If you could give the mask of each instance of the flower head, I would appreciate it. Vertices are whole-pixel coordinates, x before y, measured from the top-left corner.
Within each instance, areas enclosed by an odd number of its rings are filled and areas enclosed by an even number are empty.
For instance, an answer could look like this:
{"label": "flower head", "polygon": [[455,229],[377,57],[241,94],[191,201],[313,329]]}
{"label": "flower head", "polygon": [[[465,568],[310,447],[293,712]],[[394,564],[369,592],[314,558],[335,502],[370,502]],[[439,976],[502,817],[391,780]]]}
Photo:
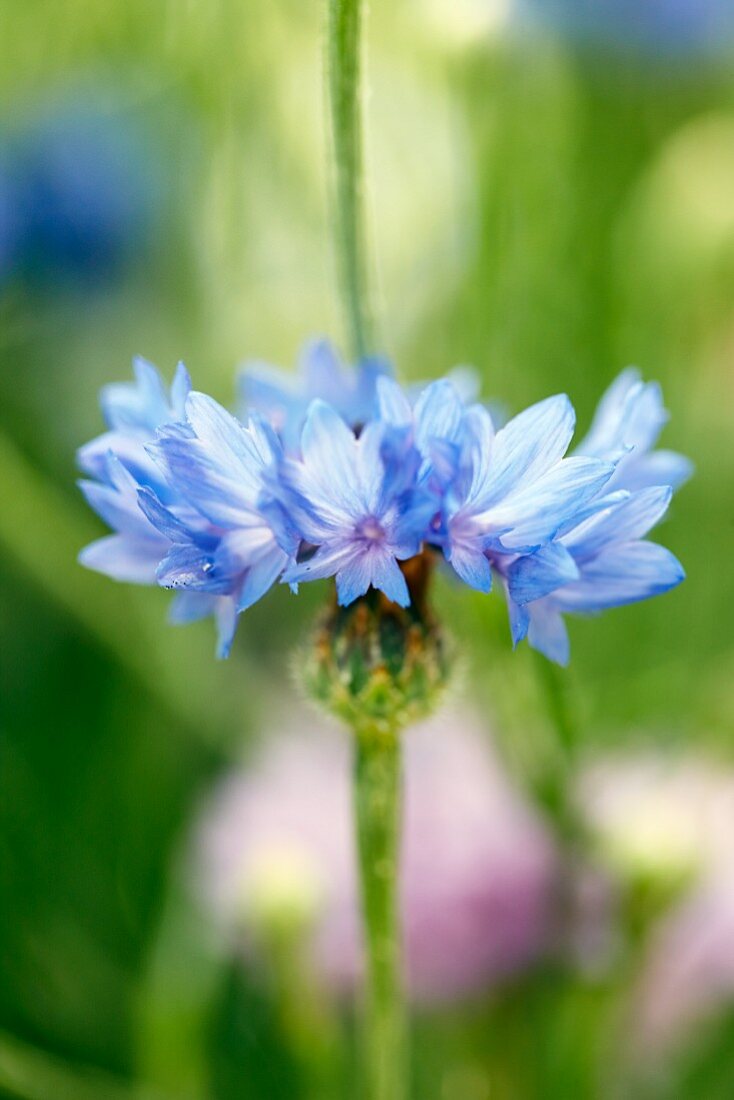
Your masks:
{"label": "flower head", "polygon": [[667,417],[658,385],[642,383],[635,370],[623,371],[601,399],[589,433],[576,450],[581,454],[617,460],[604,494],[591,503],[590,515],[578,514],[575,523],[533,555],[523,556],[510,563],[504,574],[514,643],[527,636],[531,646],[559,664],[569,662],[569,639],[562,616],[564,612],[588,614],[639,601],[667,591],[683,581],[685,574],[676,557],[665,548],[644,539],[666,512],[674,489],[691,474],[691,464],[684,456],[668,451],[652,451]]}
{"label": "flower head", "polygon": [[[524,638],[554,660],[566,662],[569,646],[561,614],[568,611],[593,612],[667,591],[684,577],[672,553],[643,539],[667,508],[673,488],[691,472],[687,460],[671,452],[652,450],[666,418],[658,386],[641,382],[635,372],[624,372],[603,398],[589,433],[571,457],[567,456],[576,416],[566,395],[553,396],[520,413],[497,431],[485,406],[465,403],[447,378],[406,394],[382,364],[363,363],[354,375],[345,374],[327,344],[310,347],[303,366],[303,393],[244,379],[259,408],[240,420],[204,394],[192,392],[187,372],[180,366],[169,394],[152,366],[136,361],[136,382],[106,388],[102,401],[109,431],[80,450],[80,464],[96,480],[85,484],[86,497],[116,533],[83,552],[83,562],[119,579],[156,581],[179,592],[176,620],[197,618],[215,607],[227,622],[219,649],[228,650],[236,615],[252,605],[277,581],[292,585],[334,576],[339,604],[348,606],[374,589],[400,608],[411,604],[410,563],[439,552],[462,581],[485,594],[498,576],[507,594],[514,641]],[[330,401],[318,396],[307,404],[308,393],[328,392]]]}
{"label": "flower head", "polygon": [[[273,585],[295,553],[298,541],[268,487],[283,453],[272,427],[255,414],[246,427],[211,398],[195,392],[188,395],[185,405],[186,423],[164,427],[148,450],[159,462],[169,484],[174,485],[186,507],[198,518],[195,525],[180,520],[176,508],[163,508],[151,493],[141,493],[140,503],[148,518],[171,539],[172,548],[159,567],[158,582],[166,587],[194,589],[231,596],[239,613],[252,605]],[[208,525],[204,539],[201,535],[201,524]]]}
{"label": "flower head", "polygon": [[331,405],[316,400],[310,407],[301,441],[302,459],[286,461],[280,469],[286,504],[305,542],[317,548],[313,555],[291,566],[283,578],[291,583],[335,575],[339,602],[346,606],[373,586],[402,607],[410,602],[407,583],[397,563],[419,554],[426,515],[415,501],[414,484],[419,456],[408,440],[382,421],[371,421],[358,438]]}
{"label": "flower head", "polygon": [[[191,384],[187,371],[180,363],[169,392],[155,368],[142,359],[134,360],[135,382],[111,384],[103,389],[100,401],[109,430],[78,450],[78,465],[94,479],[79,482],[88,502],[115,532],[87,546],[80,555],[81,563],[116,580],[144,584],[163,583],[171,556],[180,553],[182,546],[197,546],[201,553],[214,551],[218,536],[201,514],[192,509],[147,450],[157,431],[182,419]],[[191,577],[172,605],[170,618],[175,623],[188,623],[213,614],[218,622],[218,653],[224,657],[229,651],[236,624],[236,608],[232,599],[214,586],[198,587]]]}

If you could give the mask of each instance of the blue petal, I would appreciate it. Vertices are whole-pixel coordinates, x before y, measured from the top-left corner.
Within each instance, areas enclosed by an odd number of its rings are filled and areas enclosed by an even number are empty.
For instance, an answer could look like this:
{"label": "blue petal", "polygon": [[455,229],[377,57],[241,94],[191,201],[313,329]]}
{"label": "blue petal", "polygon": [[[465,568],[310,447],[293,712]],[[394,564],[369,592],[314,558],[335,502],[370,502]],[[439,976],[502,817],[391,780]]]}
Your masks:
{"label": "blue petal", "polygon": [[230,653],[237,625],[237,611],[233,600],[228,597],[222,597],[217,600],[215,614],[217,626],[217,644],[216,655],[218,659],[226,659]]}
{"label": "blue petal", "polygon": [[372,581],[372,567],[369,552],[354,553],[340,568],[336,575],[336,582],[338,601],[340,605],[347,606],[359,597],[365,594],[371,585]]}
{"label": "blue petal", "polygon": [[693,463],[683,455],[668,450],[659,450],[636,459],[634,452],[627,461],[622,463],[614,483],[626,489],[635,490],[651,486],[667,485],[675,490],[692,476],[694,469]]}
{"label": "blue petal", "polygon": [[353,433],[334,409],[323,401],[314,401],[310,406],[302,436],[302,453],[307,479],[307,490],[311,502],[335,519],[359,516],[363,508],[357,471],[357,458],[356,441]]}
{"label": "blue petal", "polygon": [[151,530],[149,522],[139,509],[135,492],[130,494],[122,493],[111,486],[89,481],[79,481],[78,484],[88,503],[107,524],[115,531],[146,537]]}
{"label": "blue petal", "polygon": [[168,618],[171,623],[177,625],[183,625],[202,620],[215,612],[219,597],[206,593],[186,591],[180,591],[175,593],[170,605]]}
{"label": "blue petal", "polygon": [[614,501],[606,508],[593,515],[568,533],[564,538],[564,543],[571,551],[576,559],[580,561],[593,557],[612,543],[626,542],[643,537],[664,515],[672,495],[672,489],[668,486],[656,486],[632,494],[621,501]]}
{"label": "blue petal", "polygon": [[307,561],[294,563],[287,567],[282,576],[282,582],[292,584],[325,578],[333,576],[353,559],[357,552],[352,544],[345,539],[328,546],[322,546]]}
{"label": "blue petal", "polygon": [[[502,545],[509,549],[519,549],[538,546],[548,541],[598,494],[609,480],[614,471],[614,465],[593,459],[574,457],[558,463],[546,474],[527,487],[513,493],[486,516],[492,527],[507,529],[507,533],[502,535]],[[477,522],[481,522],[483,517],[478,515]]]}
{"label": "blue petal", "polygon": [[517,603],[511,597],[507,583],[504,583],[512,641],[514,649],[527,636],[530,620],[528,608]]}
{"label": "blue petal", "polygon": [[416,445],[425,457],[429,456],[431,441],[436,440],[446,440],[457,443],[463,420],[464,407],[454,386],[446,378],[430,384],[421,394],[415,405]]}
{"label": "blue petal", "polygon": [[534,405],[514,418],[495,435],[490,462],[484,484],[476,484],[470,500],[476,502],[477,510],[485,510],[502,500],[513,490],[533,482],[553,468],[564,455],[573,433],[576,413],[566,395],[556,395]]}
{"label": "blue petal", "polygon": [[186,589],[221,595],[228,593],[233,579],[215,567],[210,556],[194,545],[174,544],[158,566],[157,579],[160,586],[165,588]]}
{"label": "blue petal", "polygon": [[192,389],[192,385],[190,376],[183,362],[179,362],[176,369],[173,382],[171,388],[171,410],[175,418],[179,420],[183,420],[185,415],[185,407],[188,396]]}
{"label": "blue petal", "polygon": [[605,392],[599,402],[589,431],[575,449],[575,454],[606,459],[616,452],[627,443],[632,442],[625,437],[625,412],[629,407],[630,396],[634,402],[636,395],[642,393],[644,387],[638,371],[634,368],[628,368],[619,375]]}
{"label": "blue petal", "polygon": [[372,579],[372,585],[383,592],[388,599],[402,607],[407,607],[410,603],[410,596],[405,578],[400,568],[392,555],[382,554],[373,558]]}
{"label": "blue petal", "polygon": [[453,544],[445,555],[460,579],[473,588],[484,593],[489,593],[492,585],[492,574],[490,564],[483,552],[466,546]]}
{"label": "blue petal", "polygon": [[510,596],[517,604],[526,604],[544,597],[563,585],[575,580],[579,577],[579,570],[572,556],[562,543],[553,542],[530,555],[521,557],[511,565],[508,571],[508,587]]}
{"label": "blue petal", "polygon": [[615,544],[582,567],[581,579],[559,590],[550,597],[559,609],[566,611],[595,612],[641,600],[665,592],[679,584],[686,577],[681,564],[670,551],[654,543],[639,541]]}
{"label": "blue petal", "polygon": [[100,396],[103,414],[109,427],[114,429],[125,430],[145,429],[152,434],[158,426],[166,422],[170,417],[170,409],[166,392],[161,378],[156,368],[138,356],[133,363],[136,383],[114,383],[104,387]]}
{"label": "blue petal", "polygon": [[238,376],[238,387],[244,420],[253,408],[264,415],[281,436],[286,452],[293,453],[300,448],[300,436],[307,409],[307,402],[303,394],[296,391],[296,378],[291,374],[261,363],[247,363]]}
{"label": "blue petal", "polygon": [[241,612],[249,608],[263,596],[272,586],[282,573],[287,561],[287,557],[279,548],[275,547],[247,570],[237,601],[237,610]]}
{"label": "blue petal", "polygon": [[190,425],[188,432],[175,426],[159,431],[158,442],[149,450],[160,460],[178,491],[213,524],[224,527],[236,527],[255,511],[264,486],[264,477],[270,466],[275,466],[279,456],[279,443],[270,429],[254,416],[248,429],[214,401],[202,394],[191,393],[186,404]]}
{"label": "blue petal", "polygon": [[570,646],[567,630],[562,617],[549,601],[543,600],[528,606],[530,621],[527,635],[530,646],[544,655],[550,660],[564,667],[568,665],[570,657]]}
{"label": "blue petal", "polygon": [[345,381],[345,373],[334,348],[328,340],[322,338],[309,342],[303,350],[301,360],[301,370],[305,383],[305,395],[308,400],[319,399],[334,401],[344,397]]}
{"label": "blue petal", "polygon": [[98,539],[83,549],[79,555],[79,562],[86,567],[120,581],[149,585],[156,584],[156,569],[160,560],[166,552],[168,545],[162,538],[161,541],[137,539],[117,534]]}
{"label": "blue petal", "polygon": [[378,379],[376,385],[380,418],[386,423],[396,426],[406,426],[413,424],[413,414],[411,406],[401,386],[392,378],[384,376]]}
{"label": "blue petal", "polygon": [[138,503],[141,510],[152,525],[166,538],[175,543],[190,543],[195,534],[167,508],[163,505],[154,493],[148,489],[143,489],[138,491]]}

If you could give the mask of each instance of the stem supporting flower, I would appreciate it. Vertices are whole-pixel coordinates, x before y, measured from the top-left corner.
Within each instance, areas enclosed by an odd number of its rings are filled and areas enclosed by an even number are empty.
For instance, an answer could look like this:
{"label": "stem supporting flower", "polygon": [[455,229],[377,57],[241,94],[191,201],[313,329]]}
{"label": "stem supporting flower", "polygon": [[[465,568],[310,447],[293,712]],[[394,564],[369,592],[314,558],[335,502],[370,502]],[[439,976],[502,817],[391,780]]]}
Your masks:
{"label": "stem supporting flower", "polygon": [[404,1100],[406,1071],[405,1048],[406,1027],[402,989],[399,923],[399,851],[401,796],[401,763],[400,738],[393,733],[366,728],[355,736],[355,766],[354,779],[355,819],[366,945],[366,982],[367,996],[365,1026],[367,1093],[369,1100]]}

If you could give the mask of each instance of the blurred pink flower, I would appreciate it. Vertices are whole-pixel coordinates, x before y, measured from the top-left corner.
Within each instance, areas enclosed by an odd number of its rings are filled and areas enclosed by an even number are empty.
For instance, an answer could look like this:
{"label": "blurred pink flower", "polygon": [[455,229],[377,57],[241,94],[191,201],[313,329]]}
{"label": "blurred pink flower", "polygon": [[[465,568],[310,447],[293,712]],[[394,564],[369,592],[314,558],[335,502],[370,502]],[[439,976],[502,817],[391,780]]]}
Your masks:
{"label": "blurred pink flower", "polygon": [[[525,967],[546,947],[555,863],[552,846],[538,821],[510,785],[476,719],[463,713],[447,713],[405,734],[405,785],[402,897],[407,976],[411,996],[424,1003],[452,1000]],[[269,735],[251,769],[228,778],[217,792],[204,818],[199,839],[199,887],[220,923],[243,942],[242,928],[269,862],[277,879],[276,864],[302,888],[307,878],[317,917],[313,938],[314,962],[325,980],[338,991],[347,991],[361,979],[361,947],[350,800],[350,736],[326,722],[291,713],[283,735]]]}
{"label": "blurred pink flower", "polygon": [[633,1041],[642,1055],[658,1057],[719,1008],[734,1001],[734,849],[731,826],[734,819],[734,774],[719,762],[702,754],[677,754],[651,750],[643,753],[609,755],[587,768],[581,784],[581,801],[600,848],[615,869],[627,878],[643,877],[679,892],[678,899],[651,930],[648,951],[634,990]]}
{"label": "blurred pink flower", "polygon": [[636,1007],[636,1028],[645,1047],[657,1051],[670,1046],[725,1005],[734,1002],[734,857],[728,866],[720,866],[716,874],[712,874],[662,921],[654,936]]}

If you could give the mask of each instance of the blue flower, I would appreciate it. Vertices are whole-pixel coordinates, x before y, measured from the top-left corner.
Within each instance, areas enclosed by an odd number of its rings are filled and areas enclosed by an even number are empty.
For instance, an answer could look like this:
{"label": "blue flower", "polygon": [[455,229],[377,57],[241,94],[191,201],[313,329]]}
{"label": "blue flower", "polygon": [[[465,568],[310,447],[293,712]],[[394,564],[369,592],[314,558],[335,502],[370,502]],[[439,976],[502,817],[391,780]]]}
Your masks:
{"label": "blue flower", "polygon": [[576,418],[567,396],[557,395],[530,407],[497,430],[485,406],[465,403],[448,378],[408,394],[381,368],[362,365],[355,375],[345,375],[327,344],[312,345],[304,362],[304,392],[329,391],[337,404],[317,398],[305,406],[306,395],[274,386],[255,388],[260,407],[242,422],[204,394],[194,392],[182,366],[169,392],[152,366],[136,360],[134,383],[107,387],[101,399],[109,430],[79,451],[80,466],[94,479],[81,483],[88,500],[114,532],[82,551],[82,563],[118,579],[160,585],[177,591],[173,621],[191,621],[214,612],[220,627],[220,653],[228,653],[238,614],[257,601],[278,581],[290,584],[334,576],[339,602],[346,606],[374,588],[404,608],[412,595],[401,564],[433,547],[467,585],[487,593],[497,575],[506,593],[514,642],[527,637],[531,645],[563,664],[569,657],[564,612],[594,612],[654,595],[678,584],[684,573],[672,553],[643,539],[667,508],[673,488],[691,472],[683,456],[653,449],[667,416],[657,385],[642,383],[635,371],[624,372],[603,397],[590,431],[572,456],[566,458]]}
{"label": "blue flower", "polygon": [[275,480],[283,452],[273,428],[255,413],[246,427],[209,396],[192,391],[185,401],[185,423],[167,426],[158,430],[156,443],[148,447],[179,497],[208,529],[192,524],[190,511],[182,518],[175,507],[167,509],[150,490],[140,493],[140,503],[151,523],[170,539],[171,548],[158,567],[158,581],[164,586],[232,596],[240,613],[262,597],[295,557],[299,537],[278,503]]}
{"label": "blue flower", "polygon": [[244,420],[252,409],[262,414],[279,434],[287,452],[293,454],[299,450],[302,431],[311,402],[318,398],[330,403],[350,426],[357,427],[373,419],[377,413],[376,384],[378,377],[391,374],[392,370],[387,361],[376,358],[365,359],[353,370],[344,367],[331,344],[325,340],[314,340],[306,345],[301,355],[297,375],[262,363],[254,362],[246,364],[240,371],[238,383]]}
{"label": "blue flower", "polygon": [[141,128],[113,90],[98,85],[59,103],[57,98],[10,136],[0,135],[0,160],[7,163],[5,188],[6,216],[12,227],[14,246],[9,256],[11,273],[43,287],[61,282],[96,289],[120,274],[149,247],[163,206],[165,166],[152,135]]}
{"label": "blue flower", "polygon": [[675,452],[664,450],[652,450],[670,416],[664,406],[659,385],[653,382],[643,383],[637,370],[630,368],[620,374],[600,400],[589,432],[576,449],[576,454],[608,459],[618,457],[617,467],[608,488],[634,490],[657,485],[668,485],[675,489],[691,476],[693,466],[688,459]]}
{"label": "blue flower", "polygon": [[[502,558],[534,550],[549,542],[597,497],[614,472],[614,463],[591,457],[563,458],[573,433],[575,417],[568,398],[559,394],[520,413],[495,434],[490,414],[482,405],[464,406],[453,386],[445,380],[430,385],[420,396],[413,412],[416,444],[423,458],[420,476],[436,493],[437,510],[427,537],[442,548],[447,560],[462,581],[483,592],[491,591],[493,565]],[[383,416],[395,423],[406,423],[412,412],[394,386],[380,385]]]}
{"label": "blue flower", "polygon": [[638,371],[629,368],[617,377],[599,402],[589,433],[579,445],[576,453],[604,458],[620,455],[606,492],[591,504],[591,515],[577,517],[576,525],[534,554],[509,563],[504,573],[514,643],[527,636],[530,644],[558,663],[567,664],[570,644],[561,612],[592,613],[637,601],[669,590],[684,580],[684,571],[675,557],[663,547],[641,540],[666,512],[673,490],[691,475],[692,467],[688,459],[674,452],[652,450],[668,418],[658,384],[641,382]]}
{"label": "blue flower", "polygon": [[569,641],[562,614],[566,612],[593,613],[635,602],[665,592],[679,584],[685,577],[683,568],[673,554],[664,547],[644,540],[645,536],[665,513],[672,495],[671,486],[653,486],[630,493],[624,490],[611,494],[602,501],[603,507],[539,554],[520,558],[509,566],[507,583],[513,638],[516,643],[527,635],[530,644],[552,660],[565,665],[569,658]]}
{"label": "blue flower", "polygon": [[305,543],[317,548],[311,557],[293,564],[284,575],[284,581],[292,583],[335,575],[339,603],[347,605],[373,587],[382,591],[388,598],[403,607],[411,602],[407,585],[398,563],[419,553],[427,515],[412,491],[419,457],[407,437],[382,421],[371,421],[357,438],[334,408],[319,399],[311,404],[301,437],[301,460],[286,460],[280,471],[286,491],[285,501]]}
{"label": "blue flower", "polygon": [[[181,363],[168,393],[156,369],[142,358],[134,361],[135,382],[112,384],[103,389],[100,401],[109,430],[78,451],[78,462],[83,471],[95,479],[79,482],[89,504],[115,532],[90,544],[80,554],[80,563],[120,581],[144,584],[160,583],[161,564],[181,543],[184,531],[189,542],[207,546],[212,552],[218,537],[205,520],[182,499],[147,449],[159,427],[181,420],[191,387],[189,376]],[[180,592],[171,608],[172,622],[187,622],[213,614],[218,623],[218,652],[223,657],[229,652],[234,632],[236,612],[234,601],[220,591],[197,591]],[[153,520],[164,503],[170,510],[167,528]],[[176,541],[170,537],[175,523]]]}

